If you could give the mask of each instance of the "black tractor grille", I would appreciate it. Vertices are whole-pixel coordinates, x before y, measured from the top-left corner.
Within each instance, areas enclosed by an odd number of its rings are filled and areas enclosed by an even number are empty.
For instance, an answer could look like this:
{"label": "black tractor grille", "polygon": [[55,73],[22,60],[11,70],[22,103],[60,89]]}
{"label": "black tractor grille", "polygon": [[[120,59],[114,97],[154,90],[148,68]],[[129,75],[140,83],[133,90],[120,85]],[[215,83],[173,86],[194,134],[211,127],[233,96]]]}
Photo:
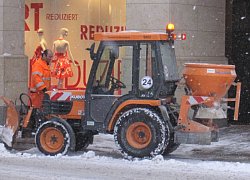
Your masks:
{"label": "black tractor grille", "polygon": [[44,114],[48,114],[61,115],[65,115],[69,113],[71,111],[73,102],[69,101],[55,101],[47,100],[43,100],[42,110]]}

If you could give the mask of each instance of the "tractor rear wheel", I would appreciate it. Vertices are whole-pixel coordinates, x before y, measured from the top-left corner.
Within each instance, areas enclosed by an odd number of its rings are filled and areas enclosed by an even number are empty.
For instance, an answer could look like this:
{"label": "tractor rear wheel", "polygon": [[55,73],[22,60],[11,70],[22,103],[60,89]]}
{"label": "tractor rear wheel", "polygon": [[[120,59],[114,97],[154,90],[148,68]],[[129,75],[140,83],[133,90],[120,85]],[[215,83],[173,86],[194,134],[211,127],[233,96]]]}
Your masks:
{"label": "tractor rear wheel", "polygon": [[66,122],[63,120],[56,118],[54,118],[50,120],[43,123],[38,129],[36,133],[35,139],[36,141],[36,145],[40,152],[44,153],[45,155],[49,155],[53,156],[59,154],[65,155],[69,150],[69,149],[73,149],[76,148],[71,146],[75,146],[75,137],[74,132],[70,125]]}
{"label": "tractor rear wheel", "polygon": [[160,116],[153,110],[146,108],[133,108],[123,113],[119,118],[115,126],[114,131],[114,138],[116,143],[125,157],[129,157],[129,156],[141,158],[146,157],[152,157],[156,155],[161,154],[165,148],[166,134],[168,132],[168,128]]}

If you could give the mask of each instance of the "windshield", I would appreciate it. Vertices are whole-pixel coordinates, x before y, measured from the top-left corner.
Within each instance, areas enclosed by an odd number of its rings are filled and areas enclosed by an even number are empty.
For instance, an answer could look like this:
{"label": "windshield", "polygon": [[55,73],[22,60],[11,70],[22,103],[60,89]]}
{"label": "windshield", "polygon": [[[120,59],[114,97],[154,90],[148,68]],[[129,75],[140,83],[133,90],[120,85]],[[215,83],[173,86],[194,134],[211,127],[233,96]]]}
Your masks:
{"label": "windshield", "polygon": [[[107,43],[103,45],[102,44],[101,56],[97,66],[95,77],[93,85],[94,89],[93,94],[108,94],[110,95],[115,93],[118,94],[122,94],[126,93],[131,90],[132,86],[132,78],[130,78],[132,74],[132,67],[131,65],[127,67],[126,66],[126,71],[123,71],[123,65],[121,62],[125,59],[129,57],[133,57],[133,50],[131,50],[131,46],[125,46],[119,45],[116,43]],[[124,54],[126,51],[126,55]]]}
{"label": "windshield", "polygon": [[163,65],[164,73],[164,77],[166,81],[174,81],[179,80],[179,77],[178,72],[176,59],[175,54],[174,48],[167,42],[161,42],[160,45],[162,61]]}

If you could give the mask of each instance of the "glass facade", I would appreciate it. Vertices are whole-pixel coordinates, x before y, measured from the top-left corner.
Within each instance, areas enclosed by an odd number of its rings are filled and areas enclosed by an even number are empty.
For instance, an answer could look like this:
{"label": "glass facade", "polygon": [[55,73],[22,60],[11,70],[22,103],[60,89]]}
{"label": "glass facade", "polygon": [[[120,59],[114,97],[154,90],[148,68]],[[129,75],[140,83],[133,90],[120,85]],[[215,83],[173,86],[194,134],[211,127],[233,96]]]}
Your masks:
{"label": "glass facade", "polygon": [[[72,56],[78,67],[71,64],[71,67],[73,71],[73,77],[66,78],[64,82],[64,88],[69,89],[85,89],[91,64],[92,64],[89,55],[89,51],[85,50],[93,43],[94,32],[115,32],[125,30],[126,18],[126,1],[100,0],[25,0],[25,54],[31,59],[37,46],[39,46],[39,40],[37,32],[38,28],[42,28],[44,32],[44,37],[47,43],[48,48],[53,50],[53,43],[60,38],[60,28],[68,28],[68,35],[64,39],[68,41]],[[52,78],[52,85],[56,85],[56,79]],[[51,65],[52,70],[55,62],[54,61]]]}

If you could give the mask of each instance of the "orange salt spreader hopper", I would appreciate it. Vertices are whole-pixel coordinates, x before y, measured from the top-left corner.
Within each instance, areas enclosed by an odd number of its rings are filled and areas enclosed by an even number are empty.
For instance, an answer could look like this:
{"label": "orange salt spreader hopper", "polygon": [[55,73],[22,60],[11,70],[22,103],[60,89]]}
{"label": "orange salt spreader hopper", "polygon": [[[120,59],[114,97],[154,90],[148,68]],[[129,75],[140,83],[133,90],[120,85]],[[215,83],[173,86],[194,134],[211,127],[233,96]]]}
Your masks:
{"label": "orange salt spreader hopper", "polygon": [[235,67],[234,65],[226,65],[208,64],[204,64],[186,63],[185,66],[183,74],[184,77],[187,85],[192,92],[193,97],[194,96],[211,96],[218,100],[225,96],[228,90],[236,78]]}
{"label": "orange salt spreader hopper", "polygon": [[218,141],[218,127],[217,129],[213,122],[213,119],[225,119],[226,117],[225,110],[222,104],[228,101],[235,101],[234,114],[234,120],[238,120],[238,111],[239,107],[240,95],[241,83],[236,83],[237,89],[235,98],[224,98],[227,92],[231,85],[235,85],[234,81],[236,77],[235,66],[233,65],[219,65],[215,64],[195,63],[186,63],[184,66],[183,75],[187,89],[187,95],[183,96],[181,101],[181,105],[179,117],[178,122],[178,127],[180,128],[177,132],[175,136],[176,140],[181,143],[204,144],[209,144],[213,141]]}

